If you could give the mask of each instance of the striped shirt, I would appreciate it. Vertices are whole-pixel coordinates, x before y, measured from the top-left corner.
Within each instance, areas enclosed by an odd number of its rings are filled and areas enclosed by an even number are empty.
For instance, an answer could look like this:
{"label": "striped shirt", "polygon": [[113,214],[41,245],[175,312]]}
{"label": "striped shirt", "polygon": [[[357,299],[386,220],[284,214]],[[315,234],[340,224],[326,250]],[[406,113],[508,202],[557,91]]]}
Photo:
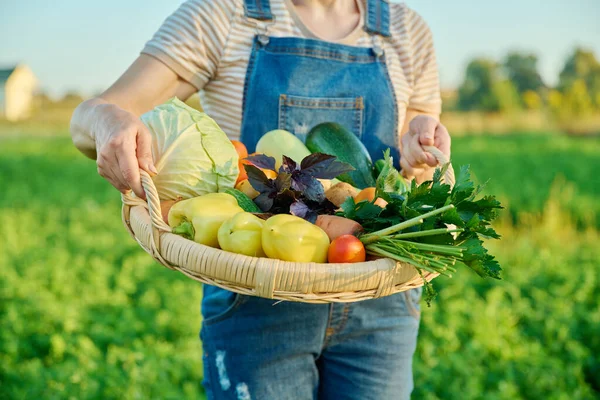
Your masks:
{"label": "striped shirt", "polygon": [[[292,0],[271,0],[271,10],[274,16],[274,21],[261,22],[245,18],[243,0],[189,0],[164,21],[157,33],[145,46],[141,53],[152,56],[164,63],[182,78],[197,88],[205,112],[211,116],[232,139],[240,138],[244,82],[254,36],[265,29],[270,37],[285,37],[318,38],[303,23],[296,13]],[[433,114],[441,113],[441,102],[437,64],[430,30],[422,18],[404,4],[390,3],[390,25],[391,37],[372,36],[364,30],[362,23],[339,43],[363,47],[372,47],[374,42],[384,49],[390,76],[397,100],[399,133],[403,125],[407,109]],[[362,21],[364,21],[365,0],[358,0]]]}

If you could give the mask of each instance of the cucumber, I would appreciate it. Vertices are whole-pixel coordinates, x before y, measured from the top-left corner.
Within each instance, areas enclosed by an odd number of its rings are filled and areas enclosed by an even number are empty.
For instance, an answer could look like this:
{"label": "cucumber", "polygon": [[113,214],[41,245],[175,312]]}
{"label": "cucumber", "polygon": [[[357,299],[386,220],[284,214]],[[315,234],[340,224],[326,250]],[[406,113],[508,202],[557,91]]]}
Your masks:
{"label": "cucumber", "polygon": [[358,188],[362,189],[375,186],[375,181],[372,175],[372,160],[366,148],[358,138],[357,136],[347,130],[342,126],[336,123],[326,122],[317,125],[311,129],[306,138],[306,145],[312,153],[319,152],[335,156],[341,161],[348,163],[353,166],[355,170],[337,177],[340,181],[349,183]]}
{"label": "cucumber", "polygon": [[244,193],[239,190],[229,188],[225,190],[225,194],[226,193],[233,196],[237,200],[238,204],[244,211],[252,213],[262,213],[262,211],[253,201],[253,200]]}

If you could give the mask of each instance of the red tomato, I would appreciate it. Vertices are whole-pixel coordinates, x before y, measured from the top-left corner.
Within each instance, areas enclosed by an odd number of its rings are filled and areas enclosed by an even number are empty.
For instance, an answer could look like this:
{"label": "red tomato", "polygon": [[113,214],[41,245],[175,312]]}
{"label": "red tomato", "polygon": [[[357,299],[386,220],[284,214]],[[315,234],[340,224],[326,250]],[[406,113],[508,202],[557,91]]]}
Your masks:
{"label": "red tomato", "polygon": [[240,159],[244,159],[244,158],[248,157],[248,152],[246,147],[242,142],[235,140],[231,141],[235,148],[236,152],[237,152]]}
{"label": "red tomato", "polygon": [[352,235],[342,235],[331,242],[328,251],[328,263],[353,263],[365,261],[366,253],[363,243],[356,237]]}

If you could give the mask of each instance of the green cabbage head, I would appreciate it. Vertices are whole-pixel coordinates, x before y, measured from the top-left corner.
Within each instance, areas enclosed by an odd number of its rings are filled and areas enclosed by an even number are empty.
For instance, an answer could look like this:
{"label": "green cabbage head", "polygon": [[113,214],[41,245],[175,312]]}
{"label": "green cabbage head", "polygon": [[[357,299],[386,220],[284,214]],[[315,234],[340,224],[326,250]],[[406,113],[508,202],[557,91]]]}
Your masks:
{"label": "green cabbage head", "polygon": [[221,192],[234,186],[239,172],[238,165],[238,156],[233,145],[214,120],[204,113],[190,107],[178,99],[174,98],[144,114],[141,118],[153,137],[152,152],[158,173],[153,179],[161,200],[168,200],[180,197],[184,199],[198,196],[208,193]]}

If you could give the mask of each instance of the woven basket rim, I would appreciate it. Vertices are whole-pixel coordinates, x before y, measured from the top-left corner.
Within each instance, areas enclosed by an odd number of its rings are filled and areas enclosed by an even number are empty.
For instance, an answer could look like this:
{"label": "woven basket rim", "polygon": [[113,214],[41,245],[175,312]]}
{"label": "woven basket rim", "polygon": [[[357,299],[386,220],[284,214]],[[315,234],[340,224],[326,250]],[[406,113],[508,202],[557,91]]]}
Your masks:
{"label": "woven basket rim", "polygon": [[[385,258],[350,264],[328,263],[300,263],[236,254],[202,245],[171,233],[170,228],[162,219],[159,197],[152,178],[145,171],[140,170],[142,185],[146,193],[147,202],[129,194],[123,194],[122,220],[129,233],[145,251],[161,264],[200,282],[220,287],[237,293],[274,299],[311,303],[352,302],[382,297],[422,286],[425,281],[430,281],[440,274],[423,271],[419,273],[412,265]],[[452,185],[454,181],[453,172],[450,167],[445,178]]]}

